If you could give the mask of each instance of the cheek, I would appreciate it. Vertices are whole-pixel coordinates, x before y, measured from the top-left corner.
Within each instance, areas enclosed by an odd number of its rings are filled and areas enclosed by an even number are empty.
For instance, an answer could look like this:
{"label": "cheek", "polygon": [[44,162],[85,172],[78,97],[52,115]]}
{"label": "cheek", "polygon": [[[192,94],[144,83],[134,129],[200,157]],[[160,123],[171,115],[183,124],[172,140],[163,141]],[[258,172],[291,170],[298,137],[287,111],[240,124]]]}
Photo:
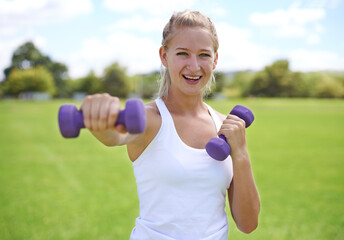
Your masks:
{"label": "cheek", "polygon": [[185,65],[183,62],[184,61],[177,61],[173,59],[171,59],[168,63],[169,72],[170,71],[174,73],[178,73],[177,72],[182,70]]}
{"label": "cheek", "polygon": [[209,61],[205,61],[203,65],[202,63],[203,67],[203,69],[207,71],[208,72],[214,70],[214,68],[216,65],[213,60],[207,60]]}

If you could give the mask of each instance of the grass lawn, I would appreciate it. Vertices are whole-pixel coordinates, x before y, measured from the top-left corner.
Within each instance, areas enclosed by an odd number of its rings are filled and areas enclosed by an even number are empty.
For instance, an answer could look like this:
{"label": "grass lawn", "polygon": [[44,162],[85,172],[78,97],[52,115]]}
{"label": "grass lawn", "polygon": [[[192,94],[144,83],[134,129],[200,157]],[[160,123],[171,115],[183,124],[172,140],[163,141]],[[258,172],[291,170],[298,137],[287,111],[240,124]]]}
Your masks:
{"label": "grass lawn", "polygon": [[[95,140],[88,131],[82,130],[78,139],[63,139],[60,135],[57,123],[57,112],[60,105],[71,101],[65,100],[45,102],[2,100],[0,104],[0,239],[91,239],[128,239],[138,213],[138,202],[135,180],[131,164],[127,156],[125,147],[108,148]],[[208,100],[209,104],[222,113],[228,113],[235,104],[243,104],[251,108],[255,114],[256,120],[247,131],[248,144],[255,177],[262,201],[259,229],[249,235],[241,234],[236,228],[234,222],[230,221],[230,239],[283,240],[297,239],[308,240],[338,240],[344,237],[344,177],[342,173],[344,169],[344,100],[288,99],[234,99],[223,101]]]}

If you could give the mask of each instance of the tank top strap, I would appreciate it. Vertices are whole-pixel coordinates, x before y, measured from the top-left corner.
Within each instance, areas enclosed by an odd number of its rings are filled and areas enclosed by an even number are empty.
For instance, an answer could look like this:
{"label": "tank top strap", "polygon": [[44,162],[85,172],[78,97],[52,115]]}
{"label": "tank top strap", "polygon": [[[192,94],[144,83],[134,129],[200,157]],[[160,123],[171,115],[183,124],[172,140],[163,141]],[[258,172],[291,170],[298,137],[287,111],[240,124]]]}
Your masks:
{"label": "tank top strap", "polygon": [[221,127],[222,123],[222,122],[219,117],[217,113],[216,113],[214,109],[207,104],[205,103],[207,107],[210,114],[211,115],[216,127],[217,131],[219,131]]}
{"label": "tank top strap", "polygon": [[160,113],[162,119],[162,123],[173,124],[173,119],[170,113],[165,104],[161,98],[157,98],[155,101],[156,104]]}

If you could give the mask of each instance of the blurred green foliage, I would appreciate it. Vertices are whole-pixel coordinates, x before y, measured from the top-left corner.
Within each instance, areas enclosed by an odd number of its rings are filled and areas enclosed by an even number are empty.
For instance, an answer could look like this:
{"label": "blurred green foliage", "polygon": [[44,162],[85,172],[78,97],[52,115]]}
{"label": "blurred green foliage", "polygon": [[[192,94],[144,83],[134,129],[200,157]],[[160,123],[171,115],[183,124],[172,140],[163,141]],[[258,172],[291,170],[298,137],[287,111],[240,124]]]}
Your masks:
{"label": "blurred green foliage", "polygon": [[5,83],[3,87],[3,91],[8,95],[17,96],[23,92],[46,92],[54,95],[56,91],[53,75],[46,68],[42,66],[38,66],[33,68],[23,69],[13,69],[8,77],[8,79]]}
{"label": "blurred green foliage", "polygon": [[[42,54],[36,47],[33,43],[29,41],[18,47],[13,53],[11,61],[11,65],[4,70],[5,78],[5,82],[8,80],[13,70],[27,69],[34,68],[40,66],[45,67],[51,74],[53,78],[56,89],[53,95],[63,95],[63,89],[65,89],[66,80],[68,79],[68,69],[66,65],[62,63],[53,61],[50,57]],[[31,90],[23,88],[22,91],[31,91]],[[15,86],[11,86],[11,88],[19,88]],[[9,94],[4,90],[3,90],[4,94]],[[51,91],[43,91],[45,92],[52,93]],[[21,82],[15,82],[19,84]],[[40,91],[39,89],[36,91]]]}
{"label": "blurred green foliage", "polygon": [[[105,68],[101,76],[97,76],[95,72],[91,70],[87,75],[78,79],[71,79],[68,74],[68,67],[62,63],[52,61],[50,57],[42,54],[34,45],[32,42],[26,42],[15,50],[12,57],[11,65],[4,70],[5,76],[5,80],[0,83],[0,96],[17,96],[21,93],[31,91],[46,92],[51,94],[55,97],[72,97],[74,93],[95,94],[93,93],[104,92],[120,97],[126,97],[130,94],[135,94],[143,98],[151,98],[158,92],[160,75],[159,71],[154,71],[144,74],[138,74],[134,76],[129,76],[125,67],[116,62],[111,64]],[[209,98],[216,97],[220,95],[230,97],[291,97],[306,98],[310,97],[315,98],[344,98],[344,72],[294,72],[289,69],[289,60],[278,60],[267,66],[263,70],[256,72],[251,71],[233,72],[227,72],[215,71],[216,84],[212,88],[212,92],[207,97]],[[11,73],[20,70],[36,69],[39,66],[43,67],[52,74],[54,87],[37,87],[37,81],[31,78],[32,83],[28,83],[28,78],[15,79],[16,81],[11,80]],[[31,87],[35,84],[36,88]],[[44,82],[50,82],[49,79]]]}
{"label": "blurred green foliage", "polygon": [[236,96],[245,97],[251,96],[260,97],[299,97],[306,98],[304,97],[323,98],[344,98],[344,74],[340,74],[332,72],[312,72],[306,73],[298,72],[294,72],[289,69],[289,62],[286,60],[279,60],[265,67],[264,70],[254,73],[249,71],[236,73],[228,87],[233,90],[229,93]]}

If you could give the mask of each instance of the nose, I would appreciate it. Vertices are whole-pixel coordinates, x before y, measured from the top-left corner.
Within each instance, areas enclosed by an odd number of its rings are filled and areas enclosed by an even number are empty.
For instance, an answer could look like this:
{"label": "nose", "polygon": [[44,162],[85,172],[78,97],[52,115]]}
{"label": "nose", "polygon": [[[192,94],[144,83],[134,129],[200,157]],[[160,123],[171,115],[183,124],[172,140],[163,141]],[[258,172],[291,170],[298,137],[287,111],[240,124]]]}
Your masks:
{"label": "nose", "polygon": [[194,72],[199,70],[200,69],[200,65],[198,59],[196,55],[191,55],[189,59],[188,65],[187,67],[190,71]]}

